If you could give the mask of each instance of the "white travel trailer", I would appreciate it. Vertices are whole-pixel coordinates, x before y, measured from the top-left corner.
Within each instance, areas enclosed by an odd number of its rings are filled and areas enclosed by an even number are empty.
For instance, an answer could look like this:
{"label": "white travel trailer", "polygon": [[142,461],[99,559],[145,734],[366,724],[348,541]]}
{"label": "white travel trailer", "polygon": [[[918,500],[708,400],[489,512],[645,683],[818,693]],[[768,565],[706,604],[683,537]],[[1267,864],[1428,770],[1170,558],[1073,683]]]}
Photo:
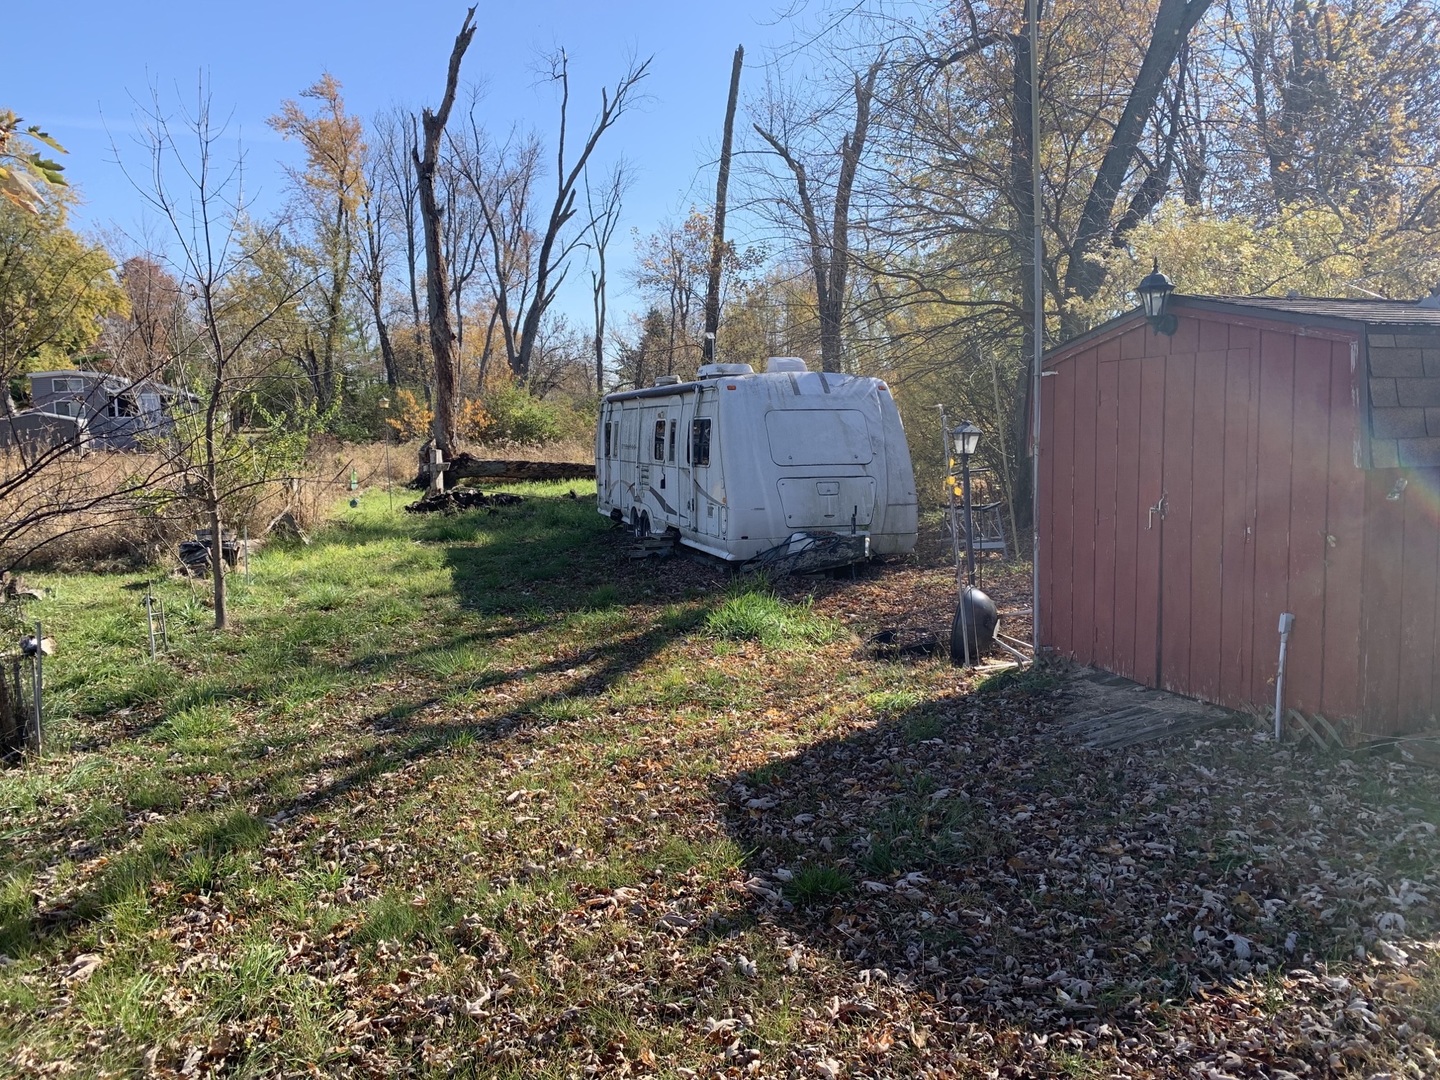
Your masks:
{"label": "white travel trailer", "polygon": [[885,383],[879,379],[810,371],[800,358],[771,358],[764,373],[755,373],[748,364],[712,364],[701,367],[694,382],[663,376],[653,387],[607,395],[602,404],[596,435],[596,469],[599,513],[630,525],[639,535],[673,533],[682,544],[729,561],[743,561],[764,553],[804,544],[806,534],[842,538],[854,556],[910,552],[916,542],[917,502],[911,460],[899,413]]}

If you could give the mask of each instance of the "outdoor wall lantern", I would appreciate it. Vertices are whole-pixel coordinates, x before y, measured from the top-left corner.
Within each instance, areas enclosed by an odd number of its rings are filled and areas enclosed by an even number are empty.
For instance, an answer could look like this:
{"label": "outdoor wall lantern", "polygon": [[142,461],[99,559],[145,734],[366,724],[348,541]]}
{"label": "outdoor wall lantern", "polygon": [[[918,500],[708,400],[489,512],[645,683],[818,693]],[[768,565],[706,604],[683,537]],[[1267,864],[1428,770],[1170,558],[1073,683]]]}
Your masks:
{"label": "outdoor wall lantern", "polygon": [[1169,336],[1175,334],[1178,324],[1176,316],[1167,312],[1169,298],[1175,289],[1174,284],[1158,269],[1158,257],[1153,264],[1152,272],[1143,278],[1135,290],[1139,297],[1146,317],[1155,333]]}

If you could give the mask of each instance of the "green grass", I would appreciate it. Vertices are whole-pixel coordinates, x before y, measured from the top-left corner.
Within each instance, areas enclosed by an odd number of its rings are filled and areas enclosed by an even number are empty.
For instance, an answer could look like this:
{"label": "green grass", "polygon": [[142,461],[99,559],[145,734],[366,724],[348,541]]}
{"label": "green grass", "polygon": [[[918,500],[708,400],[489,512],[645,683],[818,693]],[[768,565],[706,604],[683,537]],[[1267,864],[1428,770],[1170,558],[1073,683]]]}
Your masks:
{"label": "green grass", "polygon": [[[991,897],[953,891],[923,905],[872,890],[907,873],[979,872],[1013,857],[1020,842],[1003,820],[1019,805],[1072,797],[1064,757],[1013,744],[1004,752],[1028,756],[1020,791],[962,793],[948,773],[964,727],[967,753],[988,753],[968,716],[980,706],[1003,718],[1004,694],[1048,694],[1054,686],[1026,672],[990,682],[988,703],[964,697],[948,664],[882,665],[855,658],[848,631],[787,583],[783,596],[688,564],[656,570],[624,559],[624,540],[568,484],[523,486],[521,505],[438,520],[389,513],[384,492],[368,492],[308,546],[265,548],[232,594],[230,630],[212,630],[205,583],[154,575],[73,575],[44,581],[55,593],[33,607],[63,647],[48,669],[51,752],[0,778],[0,1063],[21,1072],[60,1062],[75,1075],[140,1075],[153,1047],[155,1072],[215,1075],[396,1074],[565,1077],[586,1061],[598,1072],[673,1075],[744,1071],[739,1052],[762,1054],[756,1075],[787,1074],[789,1047],[822,1043],[853,1075],[909,1069],[920,1052],[903,1038],[885,1062],[858,1050],[865,1037],[919,1021],[917,1011],[827,1021],[827,1010],[860,968],[904,968],[895,955],[851,952],[849,941],[969,956],[977,929],[948,915],[989,909]],[[1055,911],[1096,920],[1095,897],[1032,893],[993,925]],[[149,660],[139,589],[151,586],[170,612],[171,648]],[[1419,870],[1427,849],[1409,837],[1381,852],[1384,867]],[[1215,875],[1243,872],[1245,853],[1213,845],[1198,861]],[[1384,788],[1373,801],[1414,803],[1417,821],[1434,813],[1433,797]],[[1051,1071],[1084,1076],[1092,1060],[1057,1049]],[[707,1020],[748,1018],[729,1041],[704,1038]],[[1085,791],[1127,796],[1123,781],[1088,776]],[[744,887],[756,876],[783,893],[767,906]],[[80,956],[101,958],[87,979],[66,977]]]}
{"label": "green grass", "polygon": [[723,602],[705,617],[705,629],[712,636],[723,641],[754,641],[771,648],[789,648],[833,641],[843,632],[834,623],[813,614],[807,604],[790,603],[751,583],[745,583],[732,588]]}
{"label": "green grass", "polygon": [[808,864],[795,871],[791,881],[785,884],[785,892],[796,904],[816,904],[829,902],[850,892],[854,887],[854,881],[848,874],[830,865],[818,864]]}

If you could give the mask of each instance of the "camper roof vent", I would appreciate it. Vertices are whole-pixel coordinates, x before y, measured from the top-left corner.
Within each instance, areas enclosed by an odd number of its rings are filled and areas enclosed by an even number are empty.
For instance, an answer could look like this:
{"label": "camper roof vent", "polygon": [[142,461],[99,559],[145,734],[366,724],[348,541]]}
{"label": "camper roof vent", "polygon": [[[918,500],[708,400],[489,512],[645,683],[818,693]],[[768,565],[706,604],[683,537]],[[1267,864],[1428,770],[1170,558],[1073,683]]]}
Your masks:
{"label": "camper roof vent", "polygon": [[770,357],[767,361],[766,372],[773,373],[806,372],[809,368],[803,359],[796,357]]}
{"label": "camper roof vent", "polygon": [[670,374],[666,374],[657,376],[652,385],[657,387],[678,385],[681,380],[678,375]]}
{"label": "camper roof vent", "polygon": [[698,369],[697,378],[702,380],[734,376],[748,375],[753,373],[752,365],[741,363],[704,364]]}

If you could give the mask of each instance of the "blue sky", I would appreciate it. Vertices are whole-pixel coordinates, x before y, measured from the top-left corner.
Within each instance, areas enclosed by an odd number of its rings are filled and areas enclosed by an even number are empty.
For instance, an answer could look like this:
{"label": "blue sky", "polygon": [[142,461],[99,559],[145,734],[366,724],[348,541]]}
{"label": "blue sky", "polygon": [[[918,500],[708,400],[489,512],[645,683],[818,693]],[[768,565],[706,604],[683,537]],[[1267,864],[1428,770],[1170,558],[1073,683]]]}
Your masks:
{"label": "blue sky", "polygon": [[[466,9],[463,3],[380,4],[372,0],[259,0],[237,3],[75,1],[16,5],[4,18],[9,42],[0,75],[0,105],[45,128],[67,148],[66,176],[86,200],[72,222],[82,230],[122,228],[132,236],[145,235],[143,201],[115,163],[112,140],[127,163],[143,172],[147,153],[133,141],[135,106],[155,86],[172,105],[180,93],[191,101],[200,75],[209,81],[215,112],[244,143],[246,187],[259,214],[276,209],[282,196],[281,162],[299,164],[299,151],[266,128],[265,119],[327,70],[341,80],[349,109],[365,118],[391,105],[439,104],[447,58]],[[804,0],[725,0],[702,3],[660,0],[483,2],[477,12],[478,30],[462,67],[462,81],[485,89],[480,111],[496,134],[518,125],[549,131],[557,110],[554,88],[538,74],[541,55],[562,45],[571,59],[572,127],[587,124],[598,105],[600,87],[615,82],[631,56],[655,56],[644,103],[620,121],[601,147],[605,161],[621,153],[637,170],[614,253],[629,260],[631,226],[647,234],[665,217],[682,219],[691,204],[706,206],[713,200],[714,165],[733,50],[738,43],[747,47],[743,91],[759,92],[768,48],[788,43],[808,19]],[[565,307],[578,315],[589,306],[572,299]]]}

